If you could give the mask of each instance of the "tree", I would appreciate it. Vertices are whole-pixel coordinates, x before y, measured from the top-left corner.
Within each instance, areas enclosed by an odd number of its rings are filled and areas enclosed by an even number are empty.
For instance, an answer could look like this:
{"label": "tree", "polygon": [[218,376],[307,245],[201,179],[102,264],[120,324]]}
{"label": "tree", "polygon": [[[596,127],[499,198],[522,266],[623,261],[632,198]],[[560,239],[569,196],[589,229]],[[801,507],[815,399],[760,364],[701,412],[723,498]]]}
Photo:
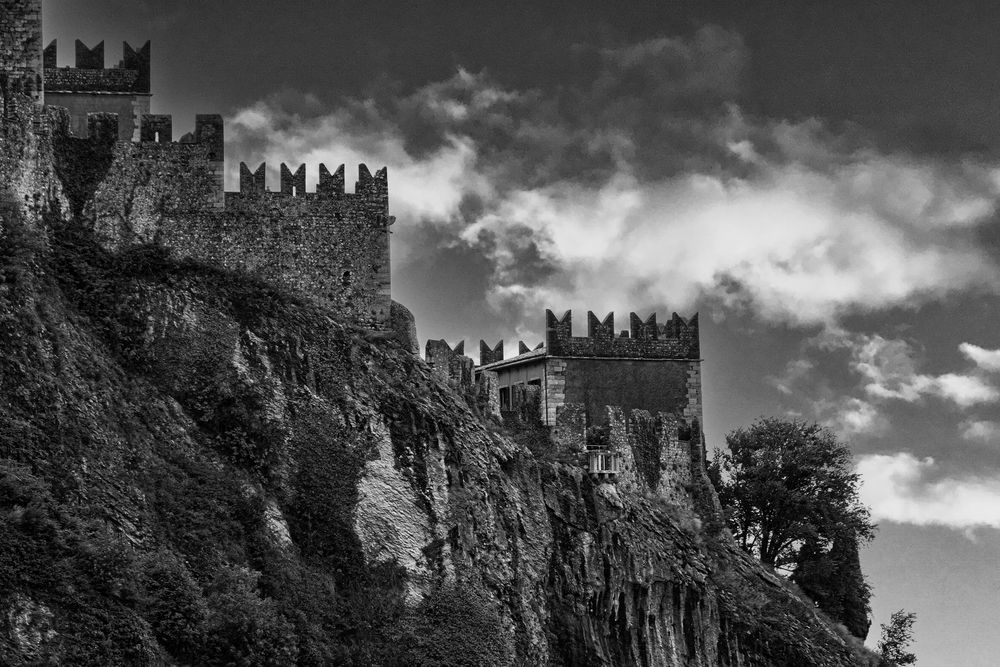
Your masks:
{"label": "tree", "polygon": [[867,635],[870,590],[861,574],[857,545],[873,538],[875,528],[868,511],[858,500],[859,475],[853,472],[852,452],[827,429],[801,421],[759,417],[750,427],[738,429],[727,435],[728,452],[716,450],[709,474],[718,490],[730,529],[740,546],[773,570],[792,577],[821,609],[861,638]]}
{"label": "tree", "polygon": [[813,541],[804,545],[799,552],[796,567],[790,578],[826,613],[841,622],[853,635],[862,639],[867,637],[871,623],[869,616],[871,589],[865,581],[861,570],[857,538],[849,531],[836,536],[828,552],[824,552]]}
{"label": "tree", "polygon": [[916,663],[916,655],[907,651],[912,640],[912,627],[917,616],[900,609],[892,614],[889,624],[880,624],[882,636],[878,644],[878,652],[881,659],[880,667],[898,667]]}

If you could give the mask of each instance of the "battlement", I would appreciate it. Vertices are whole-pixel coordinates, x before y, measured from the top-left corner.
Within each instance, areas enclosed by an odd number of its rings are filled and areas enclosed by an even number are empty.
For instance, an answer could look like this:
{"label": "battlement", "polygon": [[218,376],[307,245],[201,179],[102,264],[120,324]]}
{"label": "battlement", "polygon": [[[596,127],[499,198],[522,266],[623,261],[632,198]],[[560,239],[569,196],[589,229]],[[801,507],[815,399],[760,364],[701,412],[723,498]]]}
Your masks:
{"label": "battlement", "polygon": [[485,365],[504,360],[504,345],[502,339],[491,349],[484,340],[480,340],[479,348],[480,354],[480,365]]}
{"label": "battlement", "polygon": [[545,346],[548,354],[554,356],[593,357],[616,357],[634,359],[698,359],[700,355],[699,343],[698,314],[687,320],[674,313],[670,321],[662,325],[657,324],[655,312],[644,321],[634,313],[630,313],[630,329],[621,331],[616,337],[614,314],[610,312],[602,321],[592,312],[588,312],[588,335],[584,337],[573,336],[572,312],[567,310],[560,319],[550,310],[546,310],[546,339]]}
{"label": "battlement", "polygon": [[0,90],[4,123],[27,125],[51,141],[53,166],[72,215],[93,229],[95,238],[112,253],[147,242],[161,245],[177,257],[190,258],[225,270],[242,271],[319,301],[356,325],[385,330],[393,325],[390,248],[387,169],[374,173],[360,164],[353,193],[345,192],[345,167],[332,172],[321,164],[316,192],[306,192],[307,166],[282,165],[274,193],[267,186],[267,166],[261,165],[253,171],[241,164],[239,192],[224,192],[225,155],[223,119],[218,115],[197,115],[194,131],[178,138],[172,116],[151,113],[150,76],[151,43],[136,48],[124,41],[120,62],[108,67],[104,41],[92,45],[75,40],[73,67],[58,67],[58,41],[42,44],[42,0],[0,0]]}
{"label": "battlement", "polygon": [[429,339],[426,343],[425,352],[425,359],[430,365],[442,361],[448,361],[457,356],[464,356],[464,340],[456,344],[453,349],[444,339],[434,340]]}
{"label": "battlement", "polygon": [[47,90],[54,92],[93,93],[115,93],[139,95],[148,95],[150,90],[151,44],[147,41],[143,47],[136,49],[127,42],[123,42],[123,57],[116,68],[105,68],[105,50],[103,41],[91,48],[80,40],[75,40],[75,67],[57,67],[58,45],[54,39],[44,50],[45,86]]}
{"label": "battlement", "polygon": [[315,192],[306,192],[306,165],[302,164],[293,172],[284,162],[280,166],[279,188],[275,192],[268,188],[266,181],[267,167],[265,162],[252,171],[245,162],[240,162],[239,195],[246,197],[277,196],[313,199],[341,199],[354,196],[361,196],[387,206],[388,195],[387,168],[383,167],[373,175],[365,164],[360,164],[354,193],[345,193],[345,165],[341,164],[332,175],[324,163],[319,165],[319,179]]}
{"label": "battlement", "polygon": [[[178,140],[173,139],[172,126],[172,116],[159,114],[143,114],[139,144],[199,145],[208,147],[208,159],[213,162],[222,162],[224,158],[224,124],[220,114],[200,114],[196,116],[194,132],[185,134]],[[93,112],[86,115],[86,134],[75,138],[103,141],[110,139],[119,140],[119,114],[111,112]],[[52,115],[52,122],[56,130],[69,134],[70,115],[66,110],[59,107],[48,107],[58,111]]]}
{"label": "battlement", "polygon": [[195,120],[195,129],[193,133],[187,133],[175,141],[173,135],[173,120],[171,115],[163,114],[142,114],[139,137],[139,144],[196,144],[208,147],[208,161],[220,163],[224,161],[224,123],[221,115],[215,114],[197,114]]}

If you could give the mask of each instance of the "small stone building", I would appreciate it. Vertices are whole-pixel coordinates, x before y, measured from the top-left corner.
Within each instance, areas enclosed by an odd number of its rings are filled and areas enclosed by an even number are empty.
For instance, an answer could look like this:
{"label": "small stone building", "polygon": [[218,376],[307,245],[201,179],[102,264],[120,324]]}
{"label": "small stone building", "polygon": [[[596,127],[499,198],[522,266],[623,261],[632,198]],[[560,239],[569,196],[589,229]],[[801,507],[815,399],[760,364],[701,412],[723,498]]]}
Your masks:
{"label": "small stone building", "polygon": [[630,313],[629,329],[615,333],[613,313],[602,320],[588,312],[587,336],[574,336],[571,311],[559,318],[546,310],[546,341],[533,350],[520,342],[517,356],[504,359],[502,340],[492,347],[480,340],[480,365],[464,355],[464,341],[453,348],[444,341],[427,342],[426,360],[440,378],[461,392],[482,412],[510,423],[545,429],[549,436],[545,451],[531,451],[562,462],[581,466],[596,483],[610,483],[623,492],[652,493],[679,505],[702,504],[716,512],[715,500],[705,473],[698,316],[686,320],[675,314],[665,324],[658,324],[655,314],[644,320]]}
{"label": "small stone building", "polygon": [[646,410],[651,414],[670,413],[688,420],[701,420],[701,384],[698,315],[687,321],[675,314],[667,323],[658,325],[655,314],[643,321],[634,313],[630,314],[630,328],[616,333],[613,312],[602,321],[589,311],[587,337],[573,336],[571,310],[558,319],[551,311],[546,311],[546,338],[544,344],[531,351],[521,343],[518,355],[504,360],[502,341],[492,348],[480,342],[480,363],[474,373],[492,372],[498,376],[501,410],[514,410],[525,388],[536,387],[539,393],[540,417],[544,425],[555,426],[558,410],[566,404],[584,405],[590,425],[605,423],[605,406],[616,405],[625,411]]}

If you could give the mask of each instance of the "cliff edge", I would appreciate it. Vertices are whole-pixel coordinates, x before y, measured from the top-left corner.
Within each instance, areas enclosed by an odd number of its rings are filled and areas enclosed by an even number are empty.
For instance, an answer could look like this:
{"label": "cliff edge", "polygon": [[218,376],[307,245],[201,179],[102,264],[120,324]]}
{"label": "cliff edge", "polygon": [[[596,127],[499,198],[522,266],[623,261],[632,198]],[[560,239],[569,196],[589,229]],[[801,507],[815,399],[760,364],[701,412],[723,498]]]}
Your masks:
{"label": "cliff edge", "polygon": [[87,186],[70,182],[55,168],[58,137],[32,131],[37,109],[14,107],[0,150],[0,382],[0,661],[4,664],[167,664],[850,665],[860,661],[857,647],[694,510],[655,496],[620,494],[613,485],[594,482],[580,467],[540,459],[475,410],[416,356],[409,338],[369,332],[340,322],[339,313],[250,277],[175,258],[154,244],[112,252],[98,242],[85,205],[71,207],[66,190]]}

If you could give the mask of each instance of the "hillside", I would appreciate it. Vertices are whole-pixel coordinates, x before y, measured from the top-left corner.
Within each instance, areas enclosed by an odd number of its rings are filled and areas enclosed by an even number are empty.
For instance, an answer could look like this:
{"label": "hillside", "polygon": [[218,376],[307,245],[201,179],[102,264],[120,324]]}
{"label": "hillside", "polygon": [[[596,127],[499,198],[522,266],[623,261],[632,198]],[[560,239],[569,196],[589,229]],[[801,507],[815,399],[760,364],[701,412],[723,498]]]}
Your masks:
{"label": "hillside", "polygon": [[61,138],[42,131],[26,107],[17,107],[0,143],[0,213],[0,623],[0,664],[257,664],[852,665],[860,659],[846,638],[732,544],[713,519],[654,497],[620,496],[612,485],[597,485],[578,467],[537,458],[445,385],[394,336],[370,334],[343,324],[335,313],[250,278],[173,258],[152,244],[113,254],[99,244],[86,220],[87,174],[71,180],[58,168]]}

